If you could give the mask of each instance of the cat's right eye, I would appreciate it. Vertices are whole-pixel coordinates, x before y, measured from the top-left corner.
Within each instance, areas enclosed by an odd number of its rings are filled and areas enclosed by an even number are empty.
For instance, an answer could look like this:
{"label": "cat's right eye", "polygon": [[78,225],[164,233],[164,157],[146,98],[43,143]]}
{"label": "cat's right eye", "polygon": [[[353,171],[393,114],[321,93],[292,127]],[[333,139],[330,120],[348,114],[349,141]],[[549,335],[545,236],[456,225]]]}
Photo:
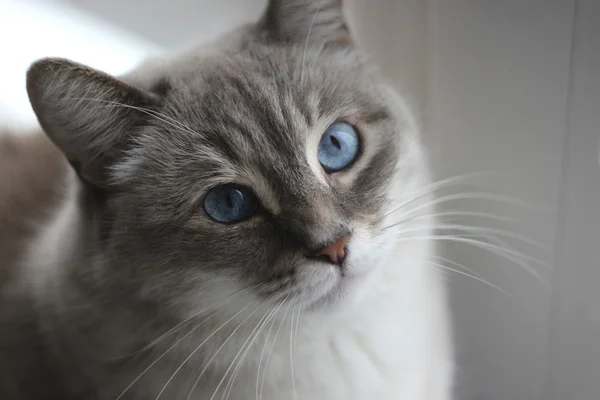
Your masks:
{"label": "cat's right eye", "polygon": [[213,188],[206,196],[204,200],[204,210],[208,216],[217,222],[227,224],[239,222],[248,218],[255,214],[258,207],[258,200],[252,191],[248,188],[243,186],[232,184],[228,184]]}
{"label": "cat's right eye", "polygon": [[360,145],[359,140],[359,136],[355,129],[351,124],[344,122],[336,122],[327,129],[321,138],[318,149],[318,159],[324,170],[328,173],[332,173],[340,171],[349,167],[354,161],[358,155]]}

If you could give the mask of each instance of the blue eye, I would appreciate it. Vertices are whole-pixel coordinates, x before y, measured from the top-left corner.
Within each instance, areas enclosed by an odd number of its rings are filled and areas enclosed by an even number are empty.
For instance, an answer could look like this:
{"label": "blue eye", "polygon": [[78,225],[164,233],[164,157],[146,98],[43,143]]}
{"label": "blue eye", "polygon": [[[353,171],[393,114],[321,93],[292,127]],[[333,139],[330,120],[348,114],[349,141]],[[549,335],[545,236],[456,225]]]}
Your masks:
{"label": "blue eye", "polygon": [[358,154],[359,150],[359,137],[352,125],[344,122],[336,122],[328,128],[321,138],[318,149],[318,160],[327,173],[337,172],[349,166],[354,160]]}
{"label": "blue eye", "polygon": [[207,194],[204,200],[204,208],[206,213],[214,220],[221,223],[234,223],[246,219],[254,214],[258,206],[258,202],[255,196],[250,189],[237,185],[229,184],[214,188]]}

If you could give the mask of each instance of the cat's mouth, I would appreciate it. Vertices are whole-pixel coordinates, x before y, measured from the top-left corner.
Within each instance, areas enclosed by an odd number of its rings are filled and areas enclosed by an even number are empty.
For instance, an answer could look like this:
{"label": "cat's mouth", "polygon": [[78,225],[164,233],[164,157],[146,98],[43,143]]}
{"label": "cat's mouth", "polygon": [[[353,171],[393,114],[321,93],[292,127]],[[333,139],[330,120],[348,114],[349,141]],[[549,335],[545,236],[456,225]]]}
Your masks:
{"label": "cat's mouth", "polygon": [[329,290],[322,292],[319,296],[315,296],[311,299],[305,299],[305,308],[308,310],[320,310],[343,309],[354,303],[354,300],[359,297],[358,294],[364,280],[364,277],[352,276],[343,276],[345,277],[340,276],[335,283]]}
{"label": "cat's mouth", "polygon": [[350,256],[340,268],[325,261],[312,261],[313,266],[327,270],[326,276],[323,276],[321,281],[305,290],[300,301],[304,304],[307,309],[339,308],[354,302],[368,278],[367,273],[358,271],[354,264]]}

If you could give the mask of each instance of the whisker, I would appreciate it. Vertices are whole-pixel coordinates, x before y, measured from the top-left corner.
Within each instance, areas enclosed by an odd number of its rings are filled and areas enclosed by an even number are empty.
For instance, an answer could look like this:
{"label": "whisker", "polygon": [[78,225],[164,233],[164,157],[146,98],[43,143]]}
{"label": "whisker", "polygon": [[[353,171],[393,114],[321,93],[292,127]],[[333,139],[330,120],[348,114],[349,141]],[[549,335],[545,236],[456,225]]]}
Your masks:
{"label": "whisker", "polygon": [[430,194],[440,189],[450,187],[454,185],[458,185],[470,179],[481,176],[488,175],[484,172],[475,172],[471,173],[467,173],[453,176],[441,179],[431,182],[417,190],[414,196],[419,196],[423,194]]}
{"label": "whisker", "polygon": [[446,210],[448,211],[443,211],[429,214],[425,214],[420,216],[415,217],[415,219],[432,218],[436,219],[444,217],[467,217],[482,218],[494,220],[504,222],[518,222],[515,218],[508,217],[495,215],[490,213],[469,211],[455,210]]}
{"label": "whisker", "polygon": [[[216,357],[219,352],[235,334],[247,320],[249,320],[252,316],[260,307],[264,303],[263,299],[255,309],[238,324],[236,328],[232,331],[221,345],[217,349],[212,356],[208,361],[200,372],[193,385],[186,399],[190,399],[192,395],[195,388],[203,375],[208,368],[210,364]],[[209,337],[193,351],[197,351],[210,337]]]}
{"label": "whisker", "polygon": [[273,343],[271,347],[265,363],[265,366],[263,374],[263,379],[261,383],[259,395],[259,400],[263,399],[262,398],[263,390],[266,379],[267,372],[271,356],[272,356],[274,348],[276,344],[277,340],[285,319],[285,316],[280,319],[280,322],[277,330],[276,331],[273,341]]}
{"label": "whisker", "polygon": [[512,296],[510,293],[495,285],[483,279],[476,276],[444,265],[443,264],[430,261],[426,261],[431,265],[441,269],[456,273],[457,274],[468,277],[477,281],[485,284],[493,288],[498,290],[507,295]]}
{"label": "whisker", "polygon": [[[486,242],[479,240],[474,240],[481,237],[477,235],[461,234],[459,235],[441,235],[433,236],[438,239],[451,240],[456,239],[468,244],[478,244],[497,251],[504,251],[508,255],[524,260],[529,261],[534,263],[548,268],[552,268],[552,265],[537,258],[522,253],[509,247]],[[408,237],[408,239],[412,239],[417,237]]]}
{"label": "whisker", "polygon": [[[248,304],[216,329],[197,346],[186,358],[179,366],[167,381],[160,392],[159,392],[155,400],[158,400],[162,394],[176,375],[183,367],[204,344],[213,336],[250,306],[250,304]],[[260,307],[261,302],[254,310],[251,314],[246,317],[240,324],[236,330]]]}
{"label": "whisker", "polygon": [[[492,235],[480,234],[473,234],[464,233],[455,236],[465,239],[474,240],[491,247],[486,249],[491,251],[496,254],[501,255],[528,271],[546,285],[548,284],[531,265],[528,264],[528,261],[550,269],[553,269],[552,265],[537,258],[522,253],[516,250],[506,242]],[[482,239],[488,240],[486,242],[482,241]],[[504,250],[504,254],[500,253]]]}
{"label": "whisker", "polygon": [[[254,337],[255,332],[258,332],[260,326],[262,326],[262,323],[267,320],[269,315],[273,310],[264,312],[266,313],[261,317],[256,325],[250,333],[240,348],[231,362],[229,366],[223,374],[222,379],[216,387],[210,399],[211,400],[216,396],[221,385],[227,377],[231,369],[235,366],[228,382],[225,386],[222,394],[221,399],[224,400],[225,396],[229,395],[228,389],[234,385],[232,381],[243,359],[243,355],[246,354],[244,350],[250,339]],[[217,354],[225,344],[224,342],[217,350],[213,356],[215,358]],[[214,358],[211,358],[210,362]],[[189,397],[185,400],[189,400]]]}
{"label": "whisker", "polygon": [[[430,228],[432,229],[436,228],[442,225],[442,224],[436,221],[438,218],[446,216],[466,216],[486,218],[489,219],[506,222],[514,222],[514,219],[495,215],[487,213],[451,210],[446,212],[437,212],[419,215],[415,216],[411,215],[410,211],[405,213],[405,216],[401,216],[401,219],[379,229],[384,231],[393,227],[405,224],[412,221],[423,220],[433,220],[437,222]],[[538,242],[538,246],[546,247],[544,246]],[[514,233],[506,231],[509,235]],[[424,230],[427,226],[423,226]]]}
{"label": "whisker", "polygon": [[[531,268],[525,261],[521,261],[518,256],[519,252],[516,250],[509,244],[505,241],[493,235],[482,234],[478,237],[488,240],[492,244],[502,249],[509,250],[509,254],[517,253],[514,255],[515,259],[514,262],[520,265],[525,268],[525,266]],[[551,264],[543,262],[537,258],[537,264],[544,266],[551,269],[554,267]],[[470,235],[463,234],[463,237],[467,237]],[[470,237],[476,237],[478,236],[474,235]],[[547,285],[549,284],[545,281],[543,281]],[[532,260],[536,260],[536,259],[532,257]],[[544,248],[548,248],[545,245]]]}
{"label": "whisker", "polygon": [[261,353],[259,361],[257,373],[256,388],[256,392],[255,399],[258,400],[259,398],[259,386],[261,371],[262,363],[265,351],[266,348],[273,328],[275,324],[276,318],[272,318],[271,323],[269,329],[265,338],[265,340]]}
{"label": "whisker", "polygon": [[78,98],[69,98],[67,99],[76,100],[93,101],[107,104],[120,107],[133,109],[154,117],[161,121],[166,123],[173,127],[177,128],[184,131],[184,132],[196,135],[200,135],[198,133],[187,126],[176,120],[166,115],[150,109],[126,104],[108,100],[103,99],[91,98],[86,98],[80,97]]}
{"label": "whisker", "polygon": [[[294,399],[297,399],[298,395],[297,394],[295,378],[293,357],[294,353],[294,308],[291,309],[290,328],[290,338],[289,343],[290,345],[289,349],[290,353],[290,370],[292,383],[292,387],[294,395]],[[297,307],[298,315],[301,308]]]}
{"label": "whisker", "polygon": [[[527,236],[514,232],[508,231],[503,229],[486,227],[486,226],[459,224],[437,223],[430,228],[437,231],[444,230],[452,231],[453,230],[465,232],[481,233],[502,236],[512,239],[521,241],[532,246],[540,248],[540,249],[549,250],[548,246]],[[435,216],[437,214],[431,214],[418,217],[401,219],[401,220],[380,229],[384,231],[403,224],[410,220],[427,219]],[[420,228],[409,228],[396,232],[397,234],[401,234],[413,232],[418,232],[429,229],[427,225]]]}
{"label": "whisker", "polygon": [[457,224],[441,224],[435,226],[436,229],[451,230],[456,230],[466,232],[482,233],[486,234],[486,233],[494,235],[503,236],[512,239],[522,241],[522,242],[538,248],[548,250],[548,246],[541,243],[524,235],[513,232],[507,231],[502,229],[471,225]]}
{"label": "whisker", "polygon": [[298,334],[299,324],[301,312],[301,305],[298,306],[298,311],[297,315],[295,331],[296,341],[296,345],[294,350],[297,352],[296,350],[297,346]]}
{"label": "whisker", "polygon": [[[241,327],[246,321],[248,321],[264,302],[264,299],[247,317],[238,324],[236,328],[232,331],[221,345],[217,349],[206,363],[194,383],[186,399],[186,400],[190,399],[193,392],[199,381],[211,363],[220,351],[235,334]],[[228,372],[233,364],[233,361],[232,363],[225,373],[223,377],[215,389],[213,394],[210,399],[212,400],[226,377]],[[260,319],[264,318],[264,316]]]}
{"label": "whisker", "polygon": [[[259,335],[262,330],[267,324],[270,320],[274,318],[276,314],[286,300],[288,296],[287,296],[279,302],[279,304],[270,311],[268,317],[262,323],[259,321],[260,326],[253,336],[254,330],[250,335],[252,338],[246,347],[238,362],[236,367],[233,372],[232,376],[225,389],[226,394],[225,400],[227,400],[233,388],[234,383],[237,376],[244,360],[252,345]],[[244,347],[245,343],[241,346]]]}
{"label": "whisker", "polygon": [[472,237],[464,236],[432,235],[426,235],[424,236],[412,236],[400,239],[396,242],[401,242],[413,240],[433,240],[446,241],[469,244],[482,249],[487,250],[499,256],[503,256],[523,268],[542,283],[547,286],[548,284],[539,274],[536,270],[522,260],[527,260],[545,266],[550,267],[550,265],[533,257],[528,256],[519,252],[479,240],[473,239]]}
{"label": "whisker", "polygon": [[471,274],[479,278],[483,279],[480,274],[478,274],[475,270],[464,265],[454,261],[448,258],[433,254],[429,254],[428,257],[436,259],[444,263],[456,266],[456,267],[461,268]]}
{"label": "whisker", "polygon": [[[439,197],[425,203],[419,205],[406,212],[406,214],[413,214],[417,211],[448,202],[459,200],[487,200],[495,202],[504,203],[525,208],[535,209],[539,209],[539,207],[535,206],[514,198],[490,193],[480,192],[468,192],[464,193],[453,194]],[[398,211],[416,199],[412,199],[386,213],[381,219],[385,218],[393,213]]]}
{"label": "whisker", "polygon": [[380,219],[383,219],[389,215],[402,208],[416,201],[432,194],[436,191],[453,185],[458,184],[467,179],[479,175],[483,175],[483,173],[470,173],[468,174],[464,174],[451,177],[432,182],[423,187],[418,189],[409,199],[405,201],[395,208],[383,215]]}
{"label": "whisker", "polygon": [[[212,307],[207,307],[195,313],[189,317],[177,324],[166,332],[160,335],[159,337],[143,347],[132,352],[126,355],[119,358],[120,359],[126,358],[134,355],[144,351],[152,347],[158,343],[165,338],[207,311],[212,310]],[[255,284],[251,285],[248,285],[237,290],[227,296],[222,300],[226,300],[247,289],[255,288],[261,285],[259,284]]]}
{"label": "whisker", "polygon": [[124,394],[155,365],[162,359],[171,351],[184,340],[188,337],[197,329],[205,323],[212,317],[230,305],[231,304],[227,304],[212,312],[204,319],[196,325],[187,333],[179,339],[158,357],[133,380],[119,395],[116,399],[117,400],[123,397]]}

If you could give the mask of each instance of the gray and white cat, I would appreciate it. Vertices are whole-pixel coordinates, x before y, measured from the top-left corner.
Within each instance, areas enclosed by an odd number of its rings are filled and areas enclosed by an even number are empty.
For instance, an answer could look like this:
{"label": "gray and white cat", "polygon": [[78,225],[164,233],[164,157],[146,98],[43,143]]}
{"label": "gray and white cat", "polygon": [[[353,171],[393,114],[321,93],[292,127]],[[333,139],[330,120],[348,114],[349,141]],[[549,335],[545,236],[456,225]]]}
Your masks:
{"label": "gray and white cat", "polygon": [[26,79],[31,104],[47,137],[0,137],[0,251],[2,295],[0,302],[0,399],[325,399],[446,400],[450,398],[452,356],[443,287],[430,261],[434,248],[428,237],[433,227],[428,170],[413,117],[403,101],[352,44],[340,0],[272,0],[260,22],[240,28],[212,44],[148,63],[119,79],[64,59],[42,59],[31,66]]}

